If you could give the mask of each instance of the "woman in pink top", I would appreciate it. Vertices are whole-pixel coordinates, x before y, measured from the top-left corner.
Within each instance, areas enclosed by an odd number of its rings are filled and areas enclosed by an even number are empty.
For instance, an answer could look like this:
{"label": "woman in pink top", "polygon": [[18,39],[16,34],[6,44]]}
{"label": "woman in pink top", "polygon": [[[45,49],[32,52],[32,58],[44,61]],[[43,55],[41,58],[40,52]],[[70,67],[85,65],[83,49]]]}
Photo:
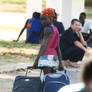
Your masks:
{"label": "woman in pink top", "polygon": [[[63,70],[63,67],[61,55],[59,47],[58,31],[56,27],[52,24],[52,21],[55,15],[55,10],[51,8],[47,8],[42,11],[41,20],[44,27],[43,30],[44,28],[43,32],[44,30],[44,35],[42,40],[40,49],[36,59],[33,66],[34,68],[41,67],[43,69],[44,73],[44,74],[51,73],[55,72],[56,67],[58,66],[59,70]],[[58,64],[57,59],[59,59],[59,63]],[[38,62],[39,59],[39,64]]]}

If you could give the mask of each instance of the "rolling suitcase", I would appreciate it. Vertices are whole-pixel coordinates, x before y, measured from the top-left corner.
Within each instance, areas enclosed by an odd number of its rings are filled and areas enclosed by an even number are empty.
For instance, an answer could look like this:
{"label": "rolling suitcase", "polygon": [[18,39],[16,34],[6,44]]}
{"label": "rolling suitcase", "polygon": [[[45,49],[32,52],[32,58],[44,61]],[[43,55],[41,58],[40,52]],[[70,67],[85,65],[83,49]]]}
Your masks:
{"label": "rolling suitcase", "polygon": [[45,75],[45,76],[43,80],[43,92],[58,92],[58,90],[66,85],[70,84],[70,80],[67,74],[65,73],[52,73]]}
{"label": "rolling suitcase", "polygon": [[[12,92],[41,92],[41,81],[40,77],[28,77],[27,75],[27,71],[25,76],[17,76],[15,79],[13,87]],[[27,70],[28,72],[28,67]],[[41,75],[41,74],[40,73],[40,75]]]}

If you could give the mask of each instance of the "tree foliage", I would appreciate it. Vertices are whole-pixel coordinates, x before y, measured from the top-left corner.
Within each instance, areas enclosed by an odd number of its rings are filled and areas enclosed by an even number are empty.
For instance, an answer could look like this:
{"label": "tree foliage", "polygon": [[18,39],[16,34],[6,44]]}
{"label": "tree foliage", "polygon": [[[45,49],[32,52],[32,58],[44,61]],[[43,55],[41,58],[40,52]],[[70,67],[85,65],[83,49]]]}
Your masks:
{"label": "tree foliage", "polygon": [[92,6],[92,0],[85,0],[85,5],[88,6]]}

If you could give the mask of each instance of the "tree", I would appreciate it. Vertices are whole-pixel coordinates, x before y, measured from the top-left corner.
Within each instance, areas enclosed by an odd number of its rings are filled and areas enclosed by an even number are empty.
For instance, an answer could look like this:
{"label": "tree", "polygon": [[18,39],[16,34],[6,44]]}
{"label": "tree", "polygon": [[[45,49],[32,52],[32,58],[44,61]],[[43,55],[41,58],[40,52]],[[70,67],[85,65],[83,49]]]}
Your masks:
{"label": "tree", "polygon": [[85,5],[88,6],[92,6],[92,0],[85,0]]}

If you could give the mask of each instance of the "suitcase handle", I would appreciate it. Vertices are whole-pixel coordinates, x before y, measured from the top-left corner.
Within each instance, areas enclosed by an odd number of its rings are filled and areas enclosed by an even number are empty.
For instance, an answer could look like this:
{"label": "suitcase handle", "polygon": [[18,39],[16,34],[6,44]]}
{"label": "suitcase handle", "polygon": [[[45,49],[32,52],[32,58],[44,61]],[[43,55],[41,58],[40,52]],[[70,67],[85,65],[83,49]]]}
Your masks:
{"label": "suitcase handle", "polygon": [[64,67],[64,72],[67,73],[67,69],[68,68]]}
{"label": "suitcase handle", "polygon": [[[67,68],[65,66],[64,68],[64,72],[66,75],[67,71]],[[33,66],[29,66],[28,65],[27,70],[29,69],[33,69]],[[37,69],[41,69],[41,73],[42,72],[42,68],[38,67],[37,68]],[[57,70],[58,70],[58,67],[54,68]],[[27,75],[27,74],[26,73],[26,75]],[[40,75],[41,77],[41,74]]]}
{"label": "suitcase handle", "polygon": [[27,66],[27,71],[29,69],[33,69],[33,67],[31,66]]}
{"label": "suitcase handle", "polygon": [[[28,70],[29,69],[34,69],[33,66],[27,66],[26,70],[27,68],[25,76],[27,76]],[[35,69],[40,69],[41,70],[40,74],[40,78],[41,78],[42,72],[42,68],[38,67]]]}
{"label": "suitcase handle", "polygon": [[[33,66],[27,66],[27,69],[34,69]],[[42,69],[39,67],[35,68],[38,69]]]}
{"label": "suitcase handle", "polygon": [[[67,73],[67,69],[68,68],[64,67],[64,70],[63,70],[65,74]],[[59,70],[58,67],[52,67],[56,69],[54,70]]]}

